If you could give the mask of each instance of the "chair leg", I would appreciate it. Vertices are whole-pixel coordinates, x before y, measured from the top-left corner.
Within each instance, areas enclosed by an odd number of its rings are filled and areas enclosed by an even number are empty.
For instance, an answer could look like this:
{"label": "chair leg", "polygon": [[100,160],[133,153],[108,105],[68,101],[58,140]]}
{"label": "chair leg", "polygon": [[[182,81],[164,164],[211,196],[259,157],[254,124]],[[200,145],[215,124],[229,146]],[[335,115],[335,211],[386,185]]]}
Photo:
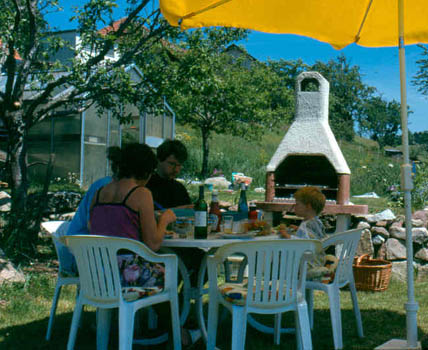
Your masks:
{"label": "chair leg", "polygon": [[97,308],[97,350],[108,350],[109,337],[111,322],[111,315],[112,309],[101,308]]}
{"label": "chair leg", "polygon": [[232,309],[232,350],[244,350],[245,346],[247,319],[246,309],[243,307],[234,305]]}
{"label": "chair leg", "polygon": [[181,330],[180,319],[178,301],[178,297],[176,292],[174,295],[171,295],[170,302],[171,318],[172,322],[173,340],[174,346],[174,350],[181,350]]}
{"label": "chair leg", "polygon": [[132,306],[124,305],[122,304],[119,308],[119,350],[132,350],[133,337],[134,329],[134,320],[135,314]]}
{"label": "chair leg", "polygon": [[281,324],[282,314],[280,313],[276,314],[275,313],[274,319],[275,317],[274,324],[274,342],[277,346],[278,345],[280,344],[281,330]]}
{"label": "chair leg", "polygon": [[302,350],[302,336],[300,327],[300,323],[298,314],[298,310],[296,309],[294,313],[295,327],[296,346],[297,350]]}
{"label": "chair leg", "polygon": [[214,350],[215,348],[216,342],[216,338],[218,323],[218,317],[219,305],[215,297],[212,297],[209,302],[208,319],[207,350]]}
{"label": "chair leg", "polygon": [[54,295],[50,312],[50,316],[48,324],[48,327],[46,335],[46,340],[49,341],[51,336],[52,328],[56,311],[57,306],[62,286],[57,282],[59,282],[57,279]]}
{"label": "chair leg", "polygon": [[341,312],[340,305],[340,292],[339,288],[329,289],[328,293],[332,328],[334,342],[334,346],[336,350],[343,349],[342,332]]}
{"label": "chair leg", "polygon": [[77,332],[79,325],[83,306],[81,300],[80,296],[76,302],[76,303],[73,314],[69,337],[67,345],[67,350],[73,350],[74,348]]}
{"label": "chair leg", "polygon": [[356,320],[358,336],[362,339],[364,337],[362,321],[361,315],[358,303],[356,287],[355,288],[355,283],[353,279],[351,279],[349,285],[352,301],[353,305],[354,313]]}
{"label": "chair leg", "polygon": [[307,304],[304,302],[297,304],[296,336],[299,341],[300,338],[301,345],[302,350],[312,350],[312,344],[310,326],[309,322],[309,318]]}
{"label": "chair leg", "polygon": [[314,318],[314,314],[313,289],[306,289],[306,300],[308,307],[309,320],[310,324],[311,330],[313,330]]}

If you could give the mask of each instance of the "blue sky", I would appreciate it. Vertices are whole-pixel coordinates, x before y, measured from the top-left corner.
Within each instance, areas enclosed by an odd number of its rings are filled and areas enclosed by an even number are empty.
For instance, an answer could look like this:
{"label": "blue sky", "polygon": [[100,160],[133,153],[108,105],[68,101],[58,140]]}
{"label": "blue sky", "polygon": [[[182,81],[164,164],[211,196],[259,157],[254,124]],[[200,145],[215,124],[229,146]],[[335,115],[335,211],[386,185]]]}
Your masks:
{"label": "blue sky", "polygon": [[[359,66],[364,82],[368,85],[375,87],[382,96],[388,100],[394,99],[400,102],[400,88],[398,54],[398,49],[394,47],[390,48],[366,48],[355,45],[351,45],[339,51],[334,49],[330,45],[312,39],[294,35],[278,34],[268,34],[252,31],[247,40],[241,43],[251,55],[259,60],[263,61],[269,58],[275,60],[281,59],[290,60],[302,59],[306,64],[312,64],[316,61],[327,61],[343,54],[350,60],[351,64]],[[416,61],[420,56],[420,50],[416,45],[406,46],[407,103],[413,112],[409,117],[409,129],[413,132],[428,130],[428,99],[421,94],[410,82],[417,71]],[[60,29],[71,29],[76,26],[67,19],[72,15],[71,6],[78,6],[88,1],[82,0],[71,1],[63,0],[61,2],[65,12],[53,14],[49,17],[49,22]],[[119,7],[117,11],[117,19],[123,16],[124,9]],[[119,0],[118,3],[124,2]]]}
{"label": "blue sky", "polygon": [[[312,64],[318,61],[327,61],[343,54],[350,60],[351,64],[359,66],[363,80],[367,85],[375,87],[382,96],[388,100],[394,99],[400,102],[400,84],[398,54],[398,49],[394,47],[384,48],[366,48],[353,44],[341,50],[336,50],[328,44],[308,38],[294,35],[280,34],[269,34],[253,31],[246,42],[242,43],[250,54],[260,60],[272,59],[277,60],[282,58],[288,60],[295,60],[301,58],[306,64]],[[417,71],[416,61],[420,58],[421,49],[414,45],[406,46],[407,103],[413,112],[409,117],[409,129],[413,132],[428,130],[428,99],[421,94],[410,82]]]}

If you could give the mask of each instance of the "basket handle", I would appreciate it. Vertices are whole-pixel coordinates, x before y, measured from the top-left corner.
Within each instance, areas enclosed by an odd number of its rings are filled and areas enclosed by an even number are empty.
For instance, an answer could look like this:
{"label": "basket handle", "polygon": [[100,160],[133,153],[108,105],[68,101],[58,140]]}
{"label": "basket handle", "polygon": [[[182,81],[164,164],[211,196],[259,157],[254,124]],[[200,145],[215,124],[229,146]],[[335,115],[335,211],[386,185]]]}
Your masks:
{"label": "basket handle", "polygon": [[355,265],[360,265],[363,259],[369,260],[370,257],[369,254],[364,254],[360,256],[356,259],[356,261]]}

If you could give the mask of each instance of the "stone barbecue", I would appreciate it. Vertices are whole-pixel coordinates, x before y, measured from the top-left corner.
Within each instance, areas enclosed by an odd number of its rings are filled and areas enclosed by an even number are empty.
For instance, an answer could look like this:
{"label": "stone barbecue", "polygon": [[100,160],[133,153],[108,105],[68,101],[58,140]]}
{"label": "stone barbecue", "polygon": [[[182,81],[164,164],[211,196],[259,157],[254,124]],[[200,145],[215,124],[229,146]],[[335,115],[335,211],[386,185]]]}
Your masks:
{"label": "stone barbecue", "polygon": [[[259,208],[270,211],[287,211],[293,207],[294,203],[293,193],[303,186],[316,186],[323,192],[327,199],[327,203],[324,213],[331,214],[367,214],[367,206],[349,204],[350,192],[350,170],[331,129],[328,122],[329,90],[329,83],[319,72],[303,72],[296,79],[296,112],[294,121],[286,133],[275,153],[267,166],[266,183],[266,201],[257,203]],[[315,91],[304,91],[306,86],[315,87]]]}

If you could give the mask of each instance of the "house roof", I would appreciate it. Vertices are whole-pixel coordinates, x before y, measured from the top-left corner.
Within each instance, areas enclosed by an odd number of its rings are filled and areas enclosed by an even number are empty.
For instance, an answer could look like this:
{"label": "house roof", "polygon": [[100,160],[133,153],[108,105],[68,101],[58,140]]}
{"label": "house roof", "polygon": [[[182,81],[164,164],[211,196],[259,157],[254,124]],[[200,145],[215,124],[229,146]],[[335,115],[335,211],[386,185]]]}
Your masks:
{"label": "house roof", "polygon": [[[18,52],[15,49],[14,54],[14,58],[17,60],[22,60],[22,59]],[[0,47],[2,51],[6,51],[6,49],[3,44],[1,40],[0,41]]]}
{"label": "house roof", "polygon": [[127,18],[128,17],[124,17],[112,23],[112,25],[107,26],[99,30],[98,31],[99,34],[104,35],[105,35],[113,31],[114,32],[118,30],[120,26]]}

